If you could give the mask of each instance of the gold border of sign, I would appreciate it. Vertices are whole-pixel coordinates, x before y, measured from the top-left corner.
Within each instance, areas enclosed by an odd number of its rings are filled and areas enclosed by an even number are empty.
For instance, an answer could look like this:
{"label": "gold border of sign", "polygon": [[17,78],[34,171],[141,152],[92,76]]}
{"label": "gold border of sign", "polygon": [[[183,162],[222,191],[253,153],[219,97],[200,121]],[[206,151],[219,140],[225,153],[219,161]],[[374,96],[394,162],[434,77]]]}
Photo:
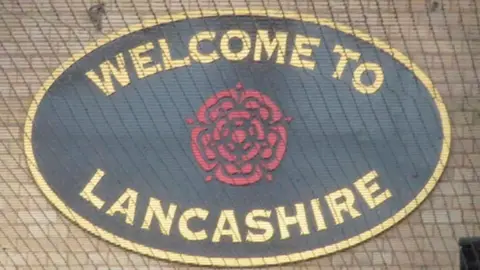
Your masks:
{"label": "gold border of sign", "polygon": [[[175,262],[200,265],[240,267],[274,265],[305,260],[339,251],[360,243],[377,235],[391,227],[409,214],[422,203],[437,183],[447,163],[451,141],[451,126],[445,105],[440,95],[427,75],[405,55],[381,41],[363,32],[351,28],[347,26],[339,25],[328,19],[319,19],[314,16],[292,12],[285,12],[266,10],[232,9],[230,10],[208,11],[197,11],[161,17],[128,27],[98,40],[94,43],[89,44],[84,51],[74,55],[55,70],[42,86],[35,96],[29,109],[24,129],[24,148],[29,168],[36,182],[44,194],[56,208],[57,208],[68,218],[91,233],[126,249],[146,255]],[[265,16],[273,18],[296,20],[326,26],[356,37],[371,44],[389,54],[413,72],[429,91],[436,104],[440,115],[444,137],[440,159],[432,175],[420,193],[401,210],[387,220],[373,228],[348,239],[323,247],[311,250],[289,254],[266,257],[239,258],[229,257],[209,257],[184,254],[152,248],[133,242],[111,233],[93,224],[75,212],[62,201],[49,186],[40,172],[34,156],[32,144],[32,122],[35,116],[38,105],[46,92],[58,77],[69,67],[84,56],[97,48],[123,36],[139,30],[160,24],[164,24],[182,20],[219,16],[223,15],[238,15]]]}

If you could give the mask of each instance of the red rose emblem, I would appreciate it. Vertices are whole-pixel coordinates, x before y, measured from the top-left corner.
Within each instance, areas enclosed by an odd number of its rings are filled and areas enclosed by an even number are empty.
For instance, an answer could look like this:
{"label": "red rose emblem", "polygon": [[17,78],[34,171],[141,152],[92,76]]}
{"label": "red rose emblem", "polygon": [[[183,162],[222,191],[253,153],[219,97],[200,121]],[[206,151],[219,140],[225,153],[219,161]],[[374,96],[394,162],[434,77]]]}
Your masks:
{"label": "red rose emblem", "polygon": [[[285,123],[292,119],[284,116],[277,105],[267,96],[254,89],[245,89],[239,82],[236,89],[223,90],[206,100],[205,104],[201,106],[196,115],[199,124],[191,130],[191,145],[193,154],[197,162],[203,170],[214,173],[205,179],[211,181],[213,174],[219,181],[233,185],[246,185],[254,183],[265,177],[267,180],[271,180],[271,172],[278,167],[286,152],[287,134]],[[194,124],[194,119],[187,119],[188,124]]]}

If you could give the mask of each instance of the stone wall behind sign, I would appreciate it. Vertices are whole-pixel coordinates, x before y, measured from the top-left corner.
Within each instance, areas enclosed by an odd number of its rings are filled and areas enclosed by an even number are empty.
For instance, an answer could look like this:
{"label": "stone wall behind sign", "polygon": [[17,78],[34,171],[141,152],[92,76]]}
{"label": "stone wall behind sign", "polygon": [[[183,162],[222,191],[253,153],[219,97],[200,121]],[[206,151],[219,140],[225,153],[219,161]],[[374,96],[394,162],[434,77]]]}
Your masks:
{"label": "stone wall behind sign", "polygon": [[105,0],[106,17],[101,32],[96,31],[86,11],[96,0],[2,0],[0,5],[0,269],[171,269],[188,269],[192,266],[173,264],[128,252],[92,236],[65,218],[49,204],[30,176],[23,152],[22,131],[28,107],[33,95],[52,70],[74,53],[82,50],[84,45],[113,31],[155,16],[188,10],[231,8],[260,8],[279,9],[311,13],[343,23],[367,32],[387,42],[407,55],[429,75],[440,92],[449,111],[452,123],[452,146],[449,163],[439,183],[427,200],[412,214],[388,231],[360,245],[330,256],[277,268],[288,269],[371,269],[446,269],[459,268],[458,238],[468,236],[480,236],[480,183],[478,171],[480,165],[480,75],[480,2],[473,0],[431,1],[381,0],[374,1],[344,0],[319,1],[291,0],[183,0],[152,1],[136,0]]}

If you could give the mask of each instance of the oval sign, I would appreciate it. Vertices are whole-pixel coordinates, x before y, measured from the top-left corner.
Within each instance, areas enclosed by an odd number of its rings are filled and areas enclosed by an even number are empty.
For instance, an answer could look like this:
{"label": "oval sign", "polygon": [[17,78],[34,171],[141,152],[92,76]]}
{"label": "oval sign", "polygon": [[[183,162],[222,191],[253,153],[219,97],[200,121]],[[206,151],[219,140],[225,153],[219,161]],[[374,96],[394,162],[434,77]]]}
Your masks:
{"label": "oval sign", "polygon": [[228,266],[260,266],[299,261],[335,252],[367,240],[389,228],[415,209],[435,186],[447,161],[450,144],[450,123],[441,98],[426,75],[404,55],[386,44],[363,33],[312,16],[264,11],[235,11],[191,13],[146,22],[100,40],[80,54],[73,57],[56,70],[33,100],[25,126],[25,149],[30,169],[38,185],[51,202],[67,217],[95,235],[130,250],[166,260],[203,265]]}

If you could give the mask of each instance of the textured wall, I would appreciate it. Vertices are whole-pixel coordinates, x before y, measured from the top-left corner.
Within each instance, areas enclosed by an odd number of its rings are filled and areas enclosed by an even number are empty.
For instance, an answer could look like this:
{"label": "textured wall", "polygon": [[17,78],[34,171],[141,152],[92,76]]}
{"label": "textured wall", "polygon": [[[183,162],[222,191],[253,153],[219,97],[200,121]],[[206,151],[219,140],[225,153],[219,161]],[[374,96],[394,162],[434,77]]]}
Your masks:
{"label": "textured wall", "polygon": [[187,10],[241,7],[267,7],[273,9],[298,10],[334,20],[368,32],[384,40],[407,55],[429,75],[442,95],[451,116],[453,141],[449,163],[439,183],[427,200],[414,213],[385,233],[365,243],[334,255],[280,268],[321,269],[450,269],[458,267],[458,237],[480,235],[480,183],[477,171],[480,166],[480,111],[480,32],[480,2],[475,0],[430,1],[380,0],[374,1],[342,0],[323,1],[287,0],[250,0],[248,4],[242,0],[226,0],[154,1],[147,3],[143,0],[105,0],[107,15],[103,25],[103,33],[96,31],[89,19],[86,11],[95,0],[1,0],[0,5],[0,248],[0,269],[133,269],[186,269],[192,266],[171,264],[131,253],[91,236],[59,214],[47,201],[36,186],[29,174],[22,148],[22,130],[27,109],[34,94],[53,69],[75,52],[82,50],[82,46],[112,31],[154,16]]}

